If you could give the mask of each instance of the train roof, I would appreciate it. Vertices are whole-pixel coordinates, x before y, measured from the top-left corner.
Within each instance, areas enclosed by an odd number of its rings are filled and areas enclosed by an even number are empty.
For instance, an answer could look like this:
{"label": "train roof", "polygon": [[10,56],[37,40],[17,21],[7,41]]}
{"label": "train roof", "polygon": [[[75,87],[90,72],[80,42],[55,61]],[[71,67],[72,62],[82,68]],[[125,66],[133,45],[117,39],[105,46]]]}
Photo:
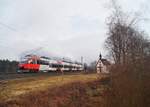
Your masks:
{"label": "train roof", "polygon": [[47,59],[48,60],[52,60],[61,61],[69,63],[82,64],[80,62],[71,60],[70,58],[63,57],[49,56],[50,57],[46,56],[42,56],[34,54],[27,54],[23,56],[22,55],[21,59],[25,59],[27,56],[27,58],[32,57],[34,56],[35,58],[35,56],[39,58]]}
{"label": "train roof", "polygon": [[35,49],[26,51],[21,53],[20,56],[20,60],[22,58],[36,56],[39,58],[43,58],[49,60],[53,60],[62,61],[70,63],[77,63],[77,61],[72,60],[69,58],[62,56],[49,52],[43,48],[40,47],[40,48]]}

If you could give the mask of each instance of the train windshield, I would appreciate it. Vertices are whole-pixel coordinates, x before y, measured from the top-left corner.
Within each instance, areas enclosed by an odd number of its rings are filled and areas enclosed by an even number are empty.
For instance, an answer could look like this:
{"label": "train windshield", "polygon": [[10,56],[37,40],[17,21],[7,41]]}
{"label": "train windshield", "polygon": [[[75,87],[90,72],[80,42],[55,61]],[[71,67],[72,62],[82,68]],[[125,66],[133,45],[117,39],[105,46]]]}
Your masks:
{"label": "train windshield", "polygon": [[20,64],[36,64],[36,60],[31,59],[29,60],[24,60],[20,61]]}

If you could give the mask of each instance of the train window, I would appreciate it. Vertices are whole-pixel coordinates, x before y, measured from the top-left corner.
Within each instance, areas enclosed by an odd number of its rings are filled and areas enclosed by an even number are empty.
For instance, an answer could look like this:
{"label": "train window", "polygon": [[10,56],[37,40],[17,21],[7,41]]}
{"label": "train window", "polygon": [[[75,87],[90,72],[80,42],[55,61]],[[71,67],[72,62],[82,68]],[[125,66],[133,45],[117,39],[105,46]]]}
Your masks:
{"label": "train window", "polygon": [[33,62],[31,63],[36,64],[36,60],[35,59],[31,61]]}
{"label": "train window", "polygon": [[72,66],[68,65],[64,65],[64,68],[72,68]]}
{"label": "train window", "polygon": [[30,60],[27,62],[30,64],[36,64],[36,60],[32,60],[34,59]]}
{"label": "train window", "polygon": [[48,61],[38,60],[37,59],[37,64],[48,65],[49,65],[49,62]]}
{"label": "train window", "polygon": [[56,64],[52,64],[52,68],[53,66],[54,68],[58,66]]}
{"label": "train window", "polygon": [[63,67],[63,65],[59,65],[59,67]]}
{"label": "train window", "polygon": [[28,60],[28,64],[32,64],[32,60]]}
{"label": "train window", "polygon": [[63,67],[63,65],[56,64],[52,64],[52,67],[56,68],[59,67]]}
{"label": "train window", "polygon": [[31,64],[35,64],[32,62],[28,63]]}
{"label": "train window", "polygon": [[37,60],[37,64],[40,64],[40,62],[41,61]]}

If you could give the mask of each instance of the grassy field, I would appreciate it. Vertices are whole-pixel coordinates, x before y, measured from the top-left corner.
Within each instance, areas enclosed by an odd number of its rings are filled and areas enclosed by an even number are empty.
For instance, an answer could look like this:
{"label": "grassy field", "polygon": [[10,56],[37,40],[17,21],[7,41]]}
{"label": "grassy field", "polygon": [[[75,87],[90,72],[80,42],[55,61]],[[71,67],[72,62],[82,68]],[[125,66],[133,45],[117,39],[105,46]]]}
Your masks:
{"label": "grassy field", "polygon": [[77,73],[79,74],[70,75],[52,76],[54,77],[43,76],[36,78],[38,77],[27,78],[16,80],[12,80],[6,81],[3,83],[1,83],[1,94],[0,107],[101,107],[99,106],[103,104],[103,97],[107,88],[107,83],[108,85],[109,79],[105,75],[89,74],[85,74]]}
{"label": "grassy field", "polygon": [[0,83],[1,84],[0,91],[0,107],[149,107],[150,105],[150,93],[149,72],[147,72],[147,71],[142,74],[140,74],[140,79],[138,74],[142,72],[133,72],[131,68],[127,67],[126,66],[123,70],[123,67],[114,67],[111,72],[115,73],[108,76],[107,75],[87,74],[76,74],[70,75],[50,76],[52,77],[47,76],[43,76],[26,78],[22,79],[5,81]]}
{"label": "grassy field", "polygon": [[65,75],[49,77],[50,76],[42,76],[36,77],[24,78],[15,80],[11,80],[0,82],[0,99],[1,101],[4,100],[6,101],[14,99],[18,96],[32,92],[38,91],[42,91],[47,89],[50,88],[61,86],[65,84],[66,84],[78,81],[82,82],[86,82],[95,80],[100,77],[96,74],[76,74],[72,75]]}

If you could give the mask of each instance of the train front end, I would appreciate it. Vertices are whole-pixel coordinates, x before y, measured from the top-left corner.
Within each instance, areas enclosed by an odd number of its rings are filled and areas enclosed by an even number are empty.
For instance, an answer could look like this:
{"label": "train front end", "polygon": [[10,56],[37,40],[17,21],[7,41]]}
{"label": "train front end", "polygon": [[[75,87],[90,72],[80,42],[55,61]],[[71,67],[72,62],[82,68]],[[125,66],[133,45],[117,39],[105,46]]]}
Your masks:
{"label": "train front end", "polygon": [[38,64],[37,63],[37,59],[39,59],[35,56],[26,56],[22,58],[21,57],[18,67],[18,73],[32,72],[39,72],[40,65]]}

